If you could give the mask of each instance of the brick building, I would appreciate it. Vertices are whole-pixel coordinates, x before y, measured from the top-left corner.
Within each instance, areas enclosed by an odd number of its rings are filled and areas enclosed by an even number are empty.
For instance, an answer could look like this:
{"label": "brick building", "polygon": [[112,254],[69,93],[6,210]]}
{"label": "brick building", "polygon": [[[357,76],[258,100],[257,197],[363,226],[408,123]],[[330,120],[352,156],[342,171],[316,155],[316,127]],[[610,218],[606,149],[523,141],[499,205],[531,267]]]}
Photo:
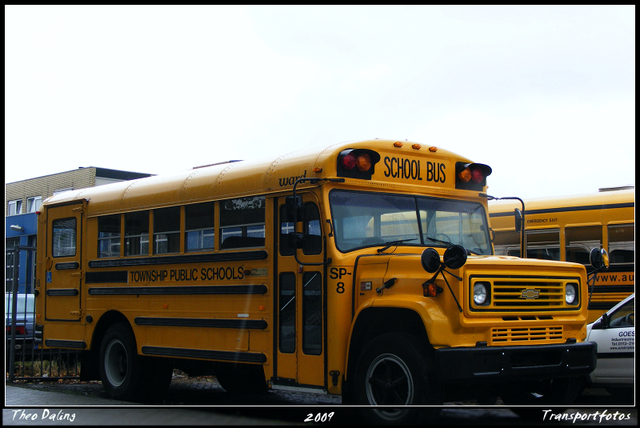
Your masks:
{"label": "brick building", "polygon": [[18,259],[14,255],[14,250],[16,246],[32,248],[36,246],[36,212],[44,200],[53,195],[64,191],[98,186],[115,182],[147,177],[151,174],[124,171],[92,167],[63,172],[5,184],[5,214],[6,226],[5,230],[6,260],[6,291],[11,291],[13,287],[14,268],[17,260],[18,278],[18,290],[22,293],[32,291],[33,274],[35,266],[35,251],[26,249],[21,251]]}

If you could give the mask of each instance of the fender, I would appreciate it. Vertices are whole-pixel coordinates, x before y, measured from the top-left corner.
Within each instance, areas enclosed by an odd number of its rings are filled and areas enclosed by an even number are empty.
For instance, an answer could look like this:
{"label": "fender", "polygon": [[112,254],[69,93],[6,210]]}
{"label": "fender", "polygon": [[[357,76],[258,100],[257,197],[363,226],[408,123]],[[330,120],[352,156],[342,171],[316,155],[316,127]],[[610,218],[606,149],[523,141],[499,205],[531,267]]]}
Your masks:
{"label": "fender", "polygon": [[352,323],[348,339],[345,372],[345,378],[347,380],[348,368],[354,361],[349,360],[353,343],[359,339],[353,336],[357,329],[357,323],[362,320],[363,313],[370,310],[383,309],[400,309],[406,311],[410,311],[416,314],[420,320],[429,338],[430,344],[439,343],[446,343],[446,337],[453,337],[454,333],[448,320],[436,301],[424,299],[420,301],[416,300],[416,295],[404,294],[397,294],[392,297],[382,298],[376,298],[368,300],[358,307]]}

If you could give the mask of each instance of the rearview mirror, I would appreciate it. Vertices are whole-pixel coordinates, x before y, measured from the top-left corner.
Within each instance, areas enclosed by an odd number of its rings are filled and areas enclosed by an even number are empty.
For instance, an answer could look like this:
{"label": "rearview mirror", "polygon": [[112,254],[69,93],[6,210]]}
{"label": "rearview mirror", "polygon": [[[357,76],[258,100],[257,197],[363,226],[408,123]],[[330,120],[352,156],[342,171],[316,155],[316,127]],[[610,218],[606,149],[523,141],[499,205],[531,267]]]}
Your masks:
{"label": "rearview mirror", "polygon": [[523,216],[522,211],[516,208],[514,211],[515,223],[515,228],[516,232],[521,232],[522,228],[522,222]]}
{"label": "rearview mirror", "polygon": [[440,257],[438,253],[435,249],[431,248],[426,248],[423,252],[421,256],[421,262],[423,267],[427,272],[432,273],[436,272],[440,266]]}
{"label": "rearview mirror", "polygon": [[443,259],[445,266],[451,269],[458,269],[462,267],[466,263],[467,259],[467,252],[465,248],[459,245],[452,245],[445,251]]}
{"label": "rearview mirror", "polygon": [[305,212],[303,201],[301,196],[297,195],[295,196],[288,196],[286,199],[286,209],[287,215],[292,222],[294,218],[299,222],[304,220],[304,216]]}
{"label": "rearview mirror", "polygon": [[593,267],[597,270],[608,269],[609,267],[609,260],[607,251],[605,249],[601,249],[593,248],[590,253],[590,262]]}

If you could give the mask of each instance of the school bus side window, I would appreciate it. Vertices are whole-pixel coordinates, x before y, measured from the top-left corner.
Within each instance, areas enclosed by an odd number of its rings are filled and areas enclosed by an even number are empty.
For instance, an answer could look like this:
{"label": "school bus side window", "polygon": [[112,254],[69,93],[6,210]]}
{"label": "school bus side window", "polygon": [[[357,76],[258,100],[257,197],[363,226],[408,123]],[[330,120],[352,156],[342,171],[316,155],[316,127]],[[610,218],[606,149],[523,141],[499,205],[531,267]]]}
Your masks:
{"label": "school bus side window", "polygon": [[102,216],[98,218],[98,257],[120,257],[120,215]]}
{"label": "school bus side window", "polygon": [[527,258],[534,258],[546,260],[560,260],[560,229],[547,229],[543,230],[526,230],[527,240]]}
{"label": "school bus side window", "polygon": [[53,257],[64,257],[75,256],[76,252],[76,218],[68,218],[64,219],[55,220],[52,222],[53,232],[52,253]]}
{"label": "school bus side window", "polygon": [[149,211],[139,211],[141,212],[136,212],[125,214],[125,256],[138,255],[149,255]]}
{"label": "school bus side window", "polygon": [[153,225],[154,233],[154,254],[172,253],[176,253],[180,251],[180,207],[171,207],[154,210],[154,221]]}
{"label": "school bus side window", "polygon": [[494,246],[496,255],[507,255],[511,256],[520,257],[521,250],[520,245],[521,236],[519,232],[513,231],[502,231],[498,232],[495,232]]}
{"label": "school bus side window", "polygon": [[591,249],[595,248],[600,249],[602,241],[602,226],[586,226],[584,227],[567,227],[565,230],[565,237],[566,243],[565,247],[566,253],[566,261],[576,262],[585,265],[590,265],[589,256]]}
{"label": "school bus side window", "polygon": [[186,213],[186,225],[185,230],[186,252],[193,251],[213,250],[215,233],[214,224],[214,212],[215,202],[201,203],[203,204],[188,205],[185,207]]}
{"label": "school bus side window", "polygon": [[263,196],[232,199],[220,202],[220,229],[221,249],[249,247],[257,247],[265,245],[265,197]]}
{"label": "school bus side window", "polygon": [[608,251],[611,264],[630,264],[634,262],[634,224],[627,224],[625,225],[612,225],[608,227],[608,239],[609,247]]}

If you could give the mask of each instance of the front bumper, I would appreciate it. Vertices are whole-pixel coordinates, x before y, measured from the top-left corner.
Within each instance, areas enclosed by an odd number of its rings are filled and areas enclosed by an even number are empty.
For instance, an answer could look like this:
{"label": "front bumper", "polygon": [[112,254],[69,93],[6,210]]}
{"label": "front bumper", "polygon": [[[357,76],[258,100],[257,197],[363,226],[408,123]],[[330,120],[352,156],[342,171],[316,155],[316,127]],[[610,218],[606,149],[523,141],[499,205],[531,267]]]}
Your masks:
{"label": "front bumper", "polygon": [[452,382],[476,382],[503,383],[524,380],[536,380],[587,375],[596,368],[596,344],[589,342],[574,343],[548,345],[496,347],[482,346],[459,348],[444,348],[435,350],[435,360],[436,368],[441,380]]}

